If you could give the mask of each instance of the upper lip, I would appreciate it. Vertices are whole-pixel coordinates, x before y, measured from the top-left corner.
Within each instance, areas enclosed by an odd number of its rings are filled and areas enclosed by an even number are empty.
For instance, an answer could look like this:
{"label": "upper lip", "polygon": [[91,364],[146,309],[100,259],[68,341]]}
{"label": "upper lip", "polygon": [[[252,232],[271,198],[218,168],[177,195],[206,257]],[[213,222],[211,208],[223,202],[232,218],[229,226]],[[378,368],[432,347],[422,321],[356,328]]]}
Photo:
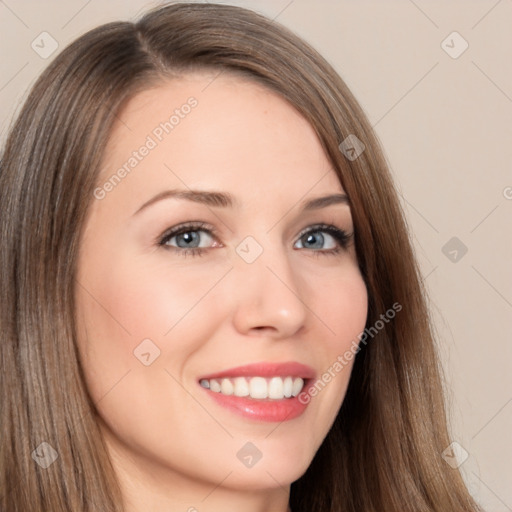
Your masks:
{"label": "upper lip", "polygon": [[252,376],[273,377],[287,376],[300,377],[304,379],[315,378],[315,372],[312,367],[296,362],[289,362],[274,363],[266,362],[261,362],[235,367],[201,377],[200,380],[218,379],[221,378]]}

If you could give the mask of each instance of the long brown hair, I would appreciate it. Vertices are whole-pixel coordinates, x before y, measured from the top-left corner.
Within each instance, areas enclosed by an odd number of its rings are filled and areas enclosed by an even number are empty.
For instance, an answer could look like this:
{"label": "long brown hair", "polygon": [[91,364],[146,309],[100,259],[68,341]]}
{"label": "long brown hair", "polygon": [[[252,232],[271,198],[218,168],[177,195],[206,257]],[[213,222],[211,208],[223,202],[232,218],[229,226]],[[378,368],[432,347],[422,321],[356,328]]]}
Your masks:
{"label": "long brown hair", "polygon": [[[290,504],[293,512],[417,512],[478,511],[458,472],[447,465],[440,455],[449,444],[439,367],[422,283],[401,209],[381,147],[362,109],[338,74],[315,50],[284,27],[249,10],[226,5],[177,3],[161,7],[145,15],[138,23],[112,22],[90,31],[68,46],[39,77],[9,134],[0,161],[1,308],[0,437],[0,506],[1,510],[43,512],[123,511],[121,491],[94,416],[95,409],[86,388],[76,343],[75,304],[77,250],[106,142],[117,114],[129,98],[158,80],[203,68],[240,73],[268,86],[296,108],[315,130],[349,199],[354,223],[358,260],[369,294],[367,327],[372,327],[394,303],[403,307],[357,354],[347,394],[337,418],[305,474],[291,485]],[[366,146],[358,158],[347,158],[338,147],[352,133]],[[34,450],[53,453],[58,454],[58,461],[43,469],[33,458]]]}

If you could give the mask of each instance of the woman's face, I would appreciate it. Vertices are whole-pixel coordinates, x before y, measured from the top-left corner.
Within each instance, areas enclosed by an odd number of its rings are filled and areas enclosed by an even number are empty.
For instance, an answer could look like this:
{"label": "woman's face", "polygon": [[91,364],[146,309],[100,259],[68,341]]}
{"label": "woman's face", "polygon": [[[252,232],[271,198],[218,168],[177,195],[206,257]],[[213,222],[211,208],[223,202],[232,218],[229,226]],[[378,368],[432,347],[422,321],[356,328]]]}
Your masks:
{"label": "woman's face", "polygon": [[[121,112],[109,143],[82,240],[77,280],[79,346],[88,386],[116,466],[136,487],[147,481],[196,498],[201,485],[220,496],[221,489],[278,490],[299,478],[306,470],[332,424],[344,398],[353,362],[335,364],[358,340],[367,316],[367,293],[356,259],[350,208],[343,197],[305,208],[308,201],[345,193],[311,126],[284,100],[263,87],[233,75],[194,74],[136,95]],[[317,392],[305,393],[326,371],[331,373]],[[300,398],[292,396],[301,390],[301,377],[306,383]]]}

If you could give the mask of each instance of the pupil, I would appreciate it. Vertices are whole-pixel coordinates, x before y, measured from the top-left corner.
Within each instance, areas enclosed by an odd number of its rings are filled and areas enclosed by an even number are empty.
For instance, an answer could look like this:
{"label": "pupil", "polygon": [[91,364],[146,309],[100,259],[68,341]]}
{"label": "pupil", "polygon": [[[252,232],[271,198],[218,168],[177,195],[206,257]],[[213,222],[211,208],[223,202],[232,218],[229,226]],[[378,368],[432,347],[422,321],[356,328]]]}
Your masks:
{"label": "pupil", "polygon": [[197,233],[189,232],[179,235],[185,239],[185,241],[189,246],[190,244],[188,243],[194,241],[194,237],[197,241]]}
{"label": "pupil", "polygon": [[321,247],[321,242],[323,237],[320,235],[319,237],[315,235],[311,234],[310,234],[308,235],[307,236],[307,243],[311,243],[310,242],[314,244],[316,239],[320,244]]}

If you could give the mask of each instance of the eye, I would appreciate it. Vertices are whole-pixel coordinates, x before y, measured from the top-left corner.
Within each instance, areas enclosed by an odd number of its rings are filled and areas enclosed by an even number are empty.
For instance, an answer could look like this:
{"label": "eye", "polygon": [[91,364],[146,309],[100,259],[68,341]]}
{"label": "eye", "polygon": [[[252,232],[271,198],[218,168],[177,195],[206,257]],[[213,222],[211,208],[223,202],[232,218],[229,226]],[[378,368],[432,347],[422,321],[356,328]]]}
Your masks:
{"label": "eye", "polygon": [[[193,222],[173,227],[164,233],[158,241],[158,245],[171,250],[176,251],[181,255],[186,256],[190,255],[195,256],[202,256],[210,247],[221,246],[217,241],[213,246],[211,239],[217,239],[216,231],[213,227],[203,222]],[[324,224],[319,224],[311,227],[301,233],[297,242],[300,242],[301,246],[299,249],[322,249],[309,251],[316,256],[323,255],[335,255],[347,248],[353,236],[345,231],[338,228],[332,225]],[[200,246],[200,245],[204,238],[206,238],[206,245]],[[324,243],[329,243],[329,247],[325,248]]]}
{"label": "eye", "polygon": [[[205,247],[199,247],[201,237],[198,233],[206,233],[211,239],[214,235],[215,230],[210,226],[202,222],[197,223],[189,223],[175,227],[165,233],[158,243],[160,246],[177,250],[184,255],[197,255],[201,256],[210,244]],[[176,247],[171,241],[175,239]]]}
{"label": "eye", "polygon": [[[298,242],[302,243],[302,248],[323,249],[319,251],[313,251],[315,256],[324,255],[334,255],[339,253],[343,250],[347,248],[353,235],[332,225],[320,224],[311,227],[300,234]],[[330,247],[324,248],[322,247],[326,241],[329,243]]]}

